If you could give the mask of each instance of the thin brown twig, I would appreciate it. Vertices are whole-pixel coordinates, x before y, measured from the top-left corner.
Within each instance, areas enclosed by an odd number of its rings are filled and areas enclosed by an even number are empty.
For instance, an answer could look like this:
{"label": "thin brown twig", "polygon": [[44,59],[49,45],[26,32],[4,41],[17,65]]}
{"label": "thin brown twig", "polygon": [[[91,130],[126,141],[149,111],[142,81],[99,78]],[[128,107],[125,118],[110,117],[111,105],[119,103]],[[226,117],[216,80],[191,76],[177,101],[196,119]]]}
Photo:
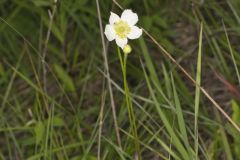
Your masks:
{"label": "thin brown twig", "polygon": [[[99,133],[98,137],[99,135],[98,140],[98,153],[97,160],[101,160],[101,136],[102,132],[103,120],[103,113],[105,104],[106,94],[105,89],[103,92],[102,98],[102,102],[100,111],[99,116]],[[105,82],[104,85],[105,87]]]}
{"label": "thin brown twig", "polygon": [[112,0],[119,8],[123,10],[123,8],[116,0]]}
{"label": "thin brown twig", "polygon": [[[179,68],[192,83],[198,87],[199,87],[202,92],[211,102],[222,114],[237,130],[238,131],[240,132],[240,128],[229,116],[220,106],[207,92],[203,87],[198,84],[197,83],[183,67],[171,56],[171,54],[166,51],[164,47],[160,45],[156,39],[143,28],[142,28],[144,33],[153,41],[166,56]],[[115,1],[117,0],[112,0],[114,3],[122,9],[123,9],[120,4]]]}
{"label": "thin brown twig", "polygon": [[103,29],[101,17],[101,13],[99,5],[99,0],[96,0],[97,9],[98,15],[99,24],[101,36],[103,50],[102,53],[104,60],[104,65],[106,72],[107,76],[108,86],[110,98],[112,110],[113,117],[115,130],[116,132],[117,141],[120,149],[122,149],[121,141],[119,131],[117,120],[116,113],[116,109],[114,100],[113,95],[111,83],[111,80],[109,70],[107,54],[105,43],[103,31]]}

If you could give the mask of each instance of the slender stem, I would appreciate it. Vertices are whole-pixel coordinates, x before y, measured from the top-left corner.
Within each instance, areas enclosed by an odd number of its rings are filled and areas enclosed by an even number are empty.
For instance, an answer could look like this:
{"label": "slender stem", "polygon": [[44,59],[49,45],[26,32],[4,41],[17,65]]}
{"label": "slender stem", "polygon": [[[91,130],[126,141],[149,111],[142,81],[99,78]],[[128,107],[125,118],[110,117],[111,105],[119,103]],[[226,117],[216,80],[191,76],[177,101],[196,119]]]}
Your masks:
{"label": "slender stem", "polygon": [[112,88],[111,83],[111,79],[109,71],[108,61],[106,48],[105,43],[103,31],[103,29],[101,17],[101,13],[99,4],[99,0],[96,0],[97,9],[99,24],[101,36],[103,50],[102,54],[104,59],[104,64],[107,77],[108,86],[110,98],[112,110],[114,125],[116,133],[117,140],[119,148],[122,150],[121,140],[120,137],[118,125],[117,120],[115,103],[114,101]]}
{"label": "slender stem", "polygon": [[124,54],[124,58],[122,58],[121,53],[119,47],[118,49],[118,54],[122,71],[123,75],[124,83],[125,96],[127,108],[128,110],[128,114],[131,127],[131,131],[133,134],[135,141],[134,140],[135,145],[135,149],[138,155],[138,158],[136,159],[140,159],[139,144],[138,136],[137,131],[135,116],[133,111],[133,107],[132,102],[130,96],[127,80],[127,76],[126,74],[127,68],[126,70],[127,64],[127,54]]}
{"label": "slender stem", "polygon": [[105,103],[106,92],[104,90],[102,97],[102,101],[99,117],[99,128],[98,143],[98,149],[97,160],[101,160],[101,137],[102,133],[103,119],[103,115]]}
{"label": "slender stem", "polygon": [[[57,7],[56,2],[57,4],[57,1],[53,1],[56,3],[54,3],[52,11],[48,10],[50,21],[49,19],[49,24],[47,33],[45,43],[45,45],[43,49],[42,58],[43,75],[43,89],[46,94],[47,94],[48,90],[47,92],[47,69],[46,64],[45,60],[46,62],[46,58],[48,47],[48,43],[50,38],[52,27],[54,16],[56,12]],[[44,98],[45,103],[47,112],[49,112],[49,110],[48,103],[46,98]]]}
{"label": "slender stem", "polygon": [[[122,71],[123,73],[124,69],[123,62],[120,49],[121,48],[117,47],[118,51],[118,54],[119,58]],[[123,76],[124,76],[124,75],[123,74]]]}

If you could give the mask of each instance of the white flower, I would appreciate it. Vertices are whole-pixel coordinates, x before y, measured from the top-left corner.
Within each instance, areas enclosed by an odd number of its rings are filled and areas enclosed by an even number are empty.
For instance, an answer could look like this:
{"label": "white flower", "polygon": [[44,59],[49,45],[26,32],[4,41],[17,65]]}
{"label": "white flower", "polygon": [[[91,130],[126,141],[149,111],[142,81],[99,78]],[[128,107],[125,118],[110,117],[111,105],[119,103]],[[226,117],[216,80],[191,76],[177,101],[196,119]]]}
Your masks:
{"label": "white flower", "polygon": [[132,12],[132,10],[127,9],[125,10],[124,10],[120,18],[117,14],[116,14],[112,12],[111,13],[109,20],[109,23],[111,24],[106,25],[105,30],[105,32],[104,32],[108,40],[111,41],[115,40],[117,45],[123,49],[127,44],[128,43],[128,39],[135,39],[139,38],[142,34],[142,29],[141,29],[134,25],[138,22],[138,16],[137,14]]}

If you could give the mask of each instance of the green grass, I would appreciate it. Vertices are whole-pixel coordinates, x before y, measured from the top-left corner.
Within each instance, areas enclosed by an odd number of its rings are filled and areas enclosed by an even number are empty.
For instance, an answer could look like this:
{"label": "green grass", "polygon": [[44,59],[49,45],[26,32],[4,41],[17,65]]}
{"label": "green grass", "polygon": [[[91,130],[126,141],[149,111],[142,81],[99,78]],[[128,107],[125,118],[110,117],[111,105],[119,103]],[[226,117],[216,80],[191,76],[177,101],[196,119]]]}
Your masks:
{"label": "green grass", "polygon": [[[155,0],[144,0],[100,1],[98,11],[96,1],[82,0],[59,0],[56,5],[50,0],[1,0],[0,5],[0,143],[0,159],[26,159],[30,160],[45,159],[74,160],[104,160],[153,159],[199,160],[205,159],[212,160],[216,159],[231,160],[240,158],[240,134],[238,130],[240,126],[240,92],[239,88],[240,82],[239,70],[240,64],[239,48],[240,36],[240,2],[236,0],[225,0],[221,1],[213,0],[204,1],[188,0],[181,1]],[[129,8],[138,13],[139,19],[138,25],[144,28],[144,35],[138,40],[129,41],[133,51],[127,57],[119,50],[114,42],[103,41],[101,37],[102,31],[98,21],[102,22],[103,30],[108,21],[110,10],[121,15],[121,8]],[[106,69],[106,64],[109,69],[109,76]],[[107,45],[104,51],[103,46]]]}

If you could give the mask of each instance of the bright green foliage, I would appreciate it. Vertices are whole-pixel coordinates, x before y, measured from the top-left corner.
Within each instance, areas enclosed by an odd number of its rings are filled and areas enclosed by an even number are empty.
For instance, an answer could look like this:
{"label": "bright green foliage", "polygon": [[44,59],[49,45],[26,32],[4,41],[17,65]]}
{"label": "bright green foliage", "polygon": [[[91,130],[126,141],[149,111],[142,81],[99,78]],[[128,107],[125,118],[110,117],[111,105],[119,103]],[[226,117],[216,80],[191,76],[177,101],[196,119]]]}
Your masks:
{"label": "bright green foliage", "polygon": [[67,91],[74,91],[75,89],[74,84],[71,78],[62,67],[56,64],[55,63],[54,67],[56,74],[57,77],[62,81],[64,88],[66,88]]}
{"label": "bright green foliage", "polygon": [[45,131],[45,127],[43,123],[41,122],[37,122],[34,128],[34,130],[36,138],[36,144],[38,144],[43,140]]}
{"label": "bright green foliage", "polygon": [[239,126],[240,124],[240,107],[236,101],[234,100],[232,100],[231,103],[232,108],[233,112],[232,114],[232,118]]}

